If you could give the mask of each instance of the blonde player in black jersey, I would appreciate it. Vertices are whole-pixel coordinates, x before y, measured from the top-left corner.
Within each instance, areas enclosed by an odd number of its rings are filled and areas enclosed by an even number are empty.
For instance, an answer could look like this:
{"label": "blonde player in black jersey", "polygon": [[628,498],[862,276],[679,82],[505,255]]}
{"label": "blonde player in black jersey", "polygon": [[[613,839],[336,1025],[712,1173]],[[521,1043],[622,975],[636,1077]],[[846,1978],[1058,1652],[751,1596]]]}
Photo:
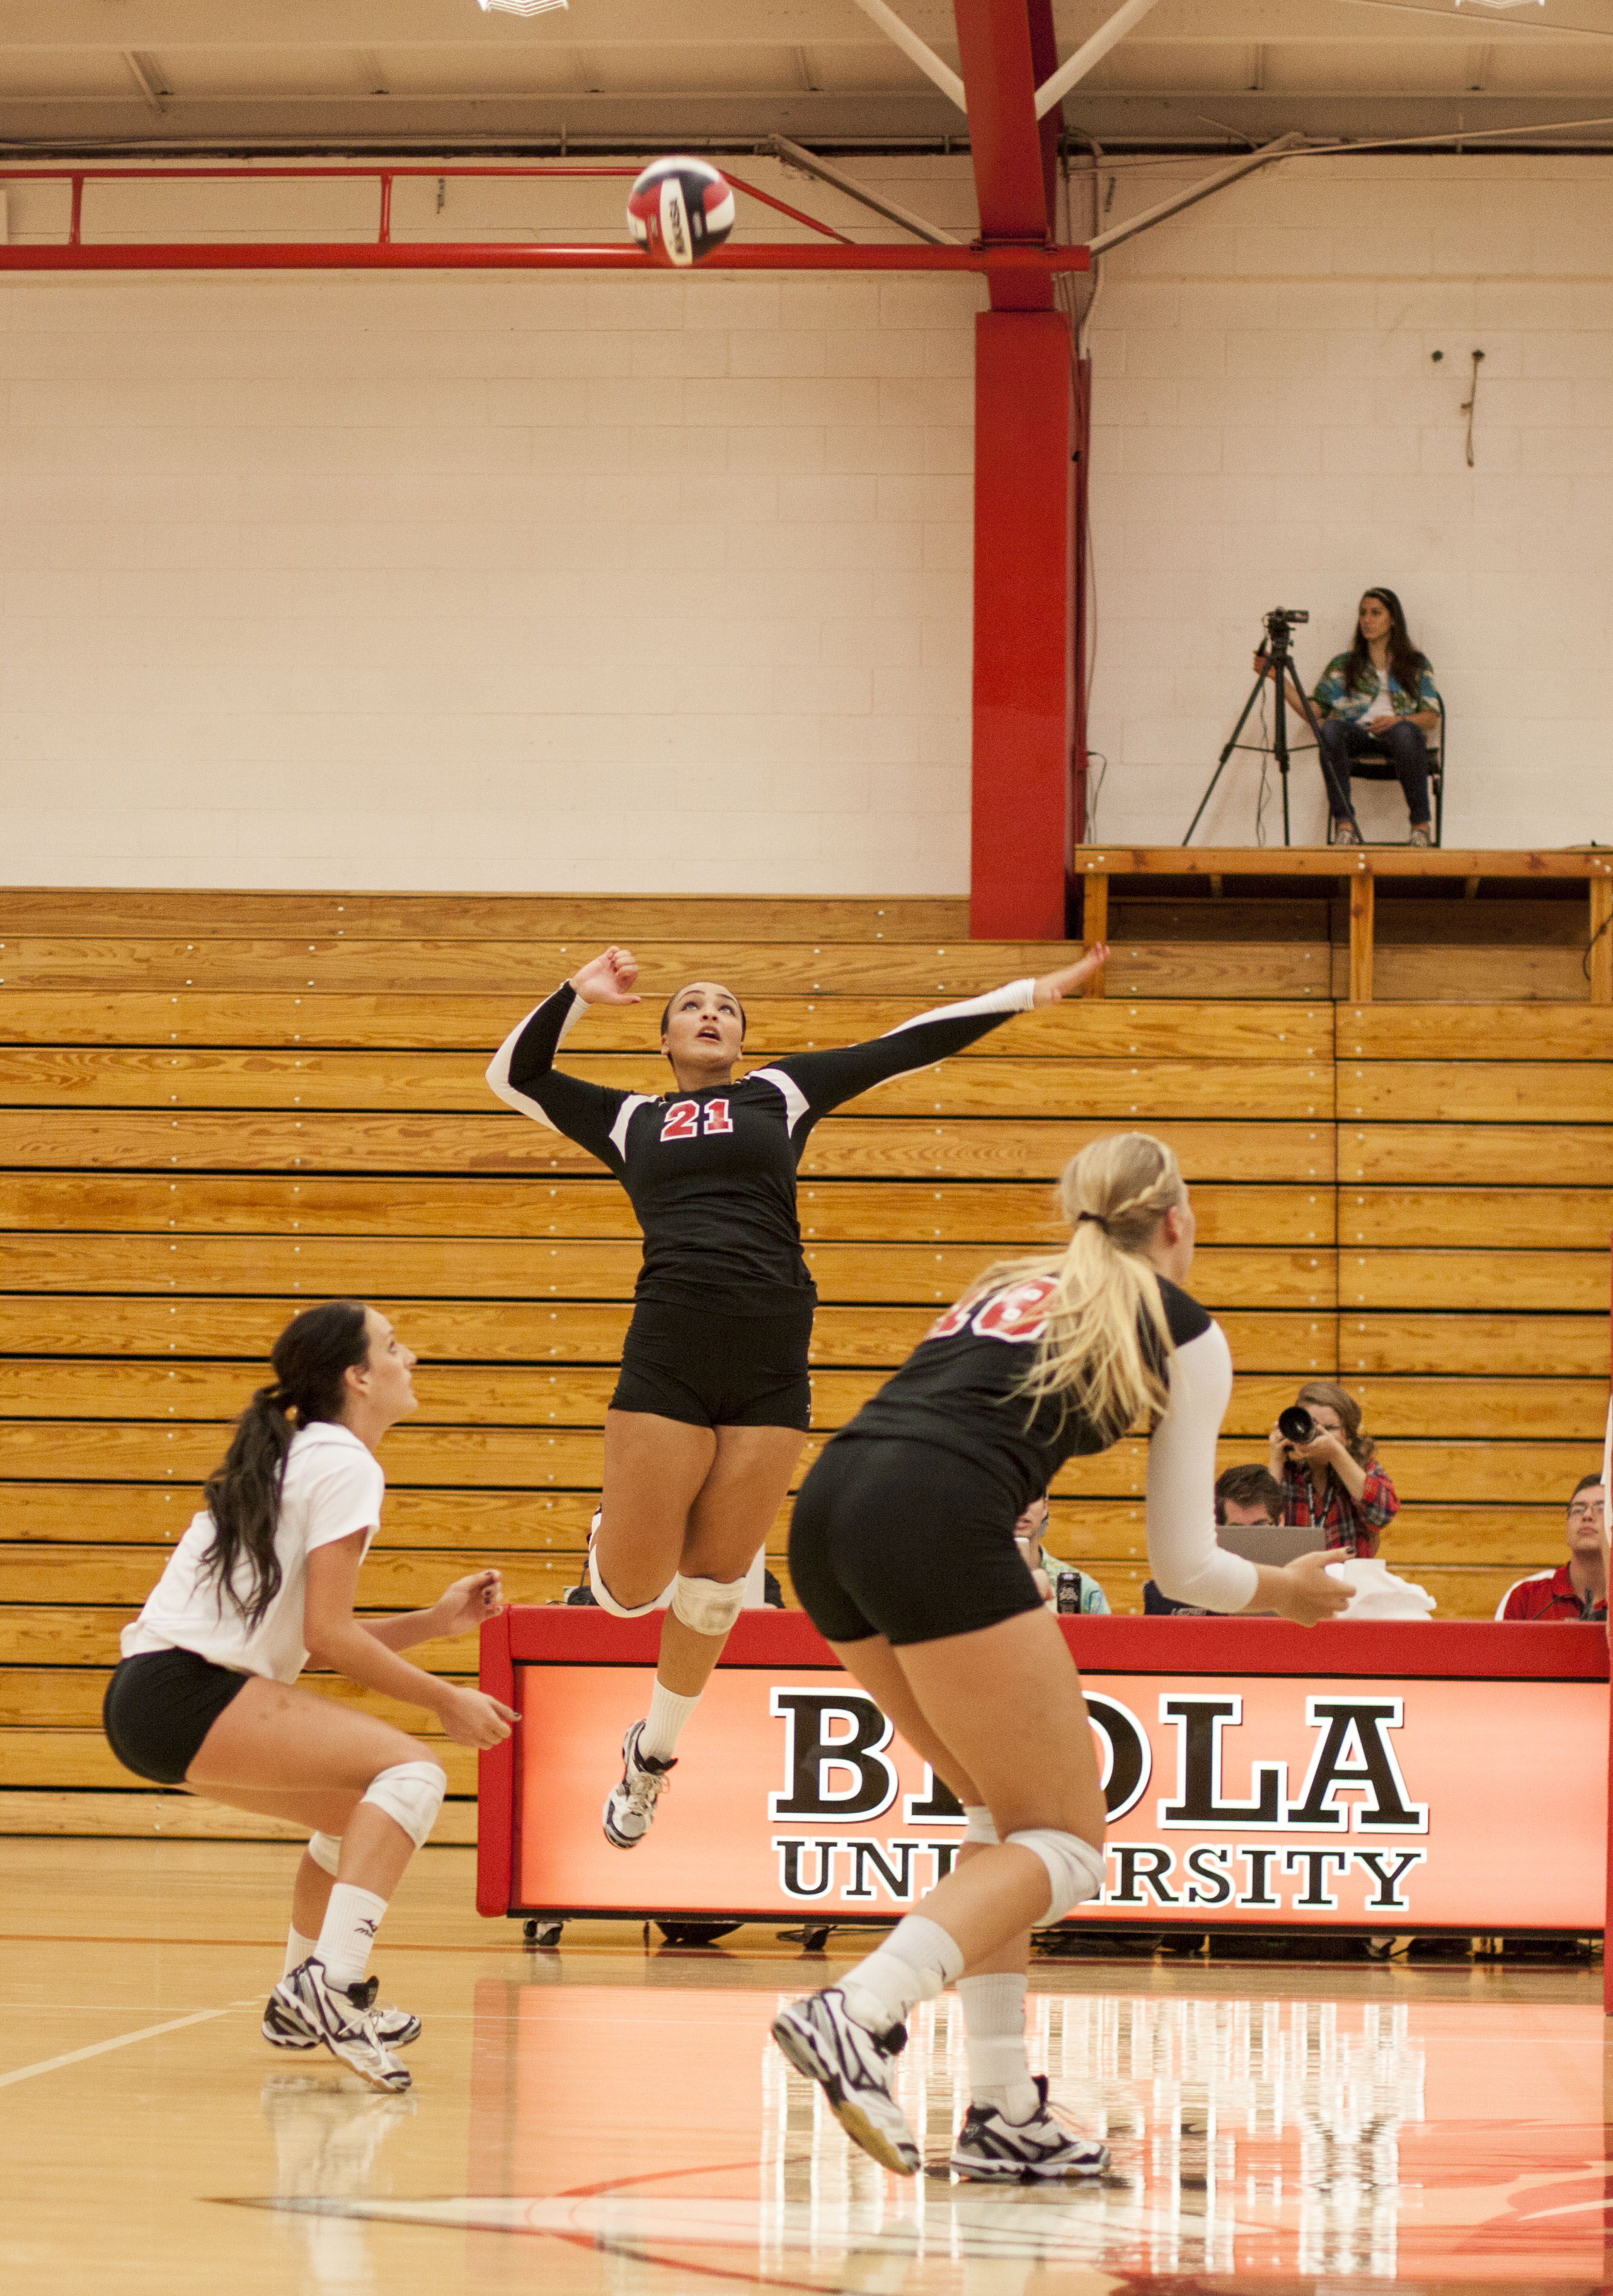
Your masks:
{"label": "blonde player in black jersey", "polygon": [[1104,1450],[1142,1416],[1150,1418],[1146,1527],[1153,1578],[1171,1598],[1219,1612],[1259,1608],[1308,1625],[1344,1609],[1351,1590],[1328,1575],[1325,1551],[1273,1570],[1221,1550],[1214,1529],[1215,1447],[1232,1377],[1224,1333],[1180,1286],[1193,1259],[1194,1218],[1173,1152],[1147,1135],[1127,1134],[1093,1142],[1065,1168],[1060,1195],[1073,1234],[1063,1252],[995,1267],[936,1324],[908,1362],[827,1447],[798,1494],[789,1551],[795,1588],[820,1633],[964,1807],[968,1824],[957,1866],[842,1983],[790,2005],[773,2028],[790,2062],[819,2082],[849,2135],[888,2167],[913,2175],[921,2157],[888,2080],[908,2010],[956,1983],[964,2005],[974,2100],[952,2157],[959,2175],[985,2180],[1060,2179],[1101,2170],[1107,2151],[1060,2125],[1026,2066],[1022,2015],[1030,1931],[1100,1893],[1106,1811],[1077,1671],[1015,1538],[1016,1518],[1069,1456]]}
{"label": "blonde player in black jersey", "polygon": [[661,1017],[661,1042],[676,1088],[656,1097],[609,1088],[557,1072],[553,1064],[561,1041],[589,1004],[635,1004],[638,968],[630,950],[610,947],[513,1029],[487,1072],[500,1098],[589,1149],[625,1185],[644,1234],[644,1254],[618,1384],[606,1416],[602,1517],[588,1555],[591,1586],[600,1604],[618,1617],[644,1616],[672,1587],[650,1712],[626,1734],[623,1777],[605,1801],[603,1830],[614,1846],[631,1849],[647,1834],[678,1742],[742,1605],[745,1579],[785,1496],[809,1423],[808,1348],[816,1295],[801,1250],[795,1176],[809,1134],[819,1118],[857,1094],[958,1052],[1018,1013],[1053,1004],[1084,985],[1108,955],[1097,946],[1073,965],[921,1015],[871,1043],[787,1056],[733,1080],[746,1028],[740,999],[717,983],[694,982],[670,999]]}

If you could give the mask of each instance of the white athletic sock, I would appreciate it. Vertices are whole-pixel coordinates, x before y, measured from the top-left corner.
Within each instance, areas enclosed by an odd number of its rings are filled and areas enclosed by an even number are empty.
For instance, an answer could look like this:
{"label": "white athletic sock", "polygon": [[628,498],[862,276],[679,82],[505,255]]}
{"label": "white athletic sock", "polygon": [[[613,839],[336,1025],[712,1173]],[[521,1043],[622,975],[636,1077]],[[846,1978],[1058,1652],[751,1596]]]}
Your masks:
{"label": "white athletic sock", "polygon": [[298,1931],[293,1923],[289,1930],[282,1975],[288,1975],[317,1952],[317,1941],[305,1936]]}
{"label": "white athletic sock", "polygon": [[998,1972],[959,1979],[956,1988],[964,2013],[971,2102],[994,2107],[1012,2123],[1030,2119],[1040,2101],[1028,2070],[1024,2035],[1027,1977],[1015,1972]]}
{"label": "white athletic sock", "polygon": [[700,1704],[699,1695],[684,1696],[667,1689],[657,1677],[651,1703],[640,1740],[640,1754],[661,1760],[673,1759],[682,1731]]}
{"label": "white athletic sock", "polygon": [[387,1900],[373,1892],[338,1882],[332,1885],[316,1949],[331,1984],[350,1988],[363,1981],[375,1934],[387,1909]]}
{"label": "white athletic sock", "polygon": [[920,1914],[905,1915],[880,1947],[841,1980],[847,2013],[869,2031],[879,2034],[903,2021],[914,2002],[931,1999],[962,1974],[965,1959],[960,1948],[941,1926]]}

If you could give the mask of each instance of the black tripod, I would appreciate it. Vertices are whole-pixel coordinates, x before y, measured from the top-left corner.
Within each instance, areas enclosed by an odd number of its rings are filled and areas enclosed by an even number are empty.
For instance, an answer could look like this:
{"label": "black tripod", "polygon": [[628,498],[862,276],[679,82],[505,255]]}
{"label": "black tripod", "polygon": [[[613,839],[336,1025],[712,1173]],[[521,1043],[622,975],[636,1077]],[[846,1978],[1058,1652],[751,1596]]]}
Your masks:
{"label": "black tripod", "polygon": [[[1189,845],[1206,808],[1270,676],[1274,684],[1273,725],[1270,752],[1278,766],[1281,785],[1283,841],[1285,848],[1290,845],[1289,791],[1290,757],[1287,720],[1289,680],[1292,668],[1290,641],[1292,627],[1309,620],[1307,611],[1275,609],[1265,617],[1265,643],[1263,650],[1270,669],[1257,673],[1252,690],[1224,749],[1182,844]],[[1296,677],[1293,682],[1306,721],[1321,748],[1320,728],[1303,687]]]}

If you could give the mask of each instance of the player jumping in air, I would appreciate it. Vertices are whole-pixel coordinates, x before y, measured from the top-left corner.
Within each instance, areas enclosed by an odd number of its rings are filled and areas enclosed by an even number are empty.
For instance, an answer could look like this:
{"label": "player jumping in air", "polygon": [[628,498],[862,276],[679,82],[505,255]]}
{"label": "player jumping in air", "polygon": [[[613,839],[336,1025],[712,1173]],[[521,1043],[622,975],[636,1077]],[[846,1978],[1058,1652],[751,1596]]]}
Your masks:
{"label": "player jumping in air", "polygon": [[653,1096],[585,1082],[553,1068],[562,1039],[590,1004],[636,1004],[637,963],[626,948],[608,947],[517,1025],[494,1058],[487,1078],[500,1099],[588,1149],[624,1184],[644,1235],[643,1257],[617,1387],[606,1415],[602,1513],[589,1552],[590,1583],[599,1604],[617,1617],[643,1617],[672,1588],[650,1711],[626,1734],[624,1774],[603,1808],[605,1836],[624,1850],[643,1841],[686,1726],[742,1606],[746,1576],[783,1502],[809,1423],[808,1349],[817,1295],[803,1257],[796,1201],[797,1171],[814,1125],[834,1108],[874,1086],[958,1053],[1018,1013],[1052,1004],[1082,986],[1108,957],[1100,945],[1070,966],[922,1014],[870,1043],[790,1055],[733,1080],[747,1024],[739,997],[716,982],[694,982],[669,999],[660,1021],[675,1089]]}

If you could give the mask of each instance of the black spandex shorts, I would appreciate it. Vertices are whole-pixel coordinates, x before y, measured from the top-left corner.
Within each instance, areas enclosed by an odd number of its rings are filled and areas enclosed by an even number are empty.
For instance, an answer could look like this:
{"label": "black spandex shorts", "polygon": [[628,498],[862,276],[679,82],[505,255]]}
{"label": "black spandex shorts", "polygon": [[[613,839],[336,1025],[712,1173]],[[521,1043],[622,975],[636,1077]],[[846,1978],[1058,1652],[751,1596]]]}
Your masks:
{"label": "black spandex shorts", "polygon": [[103,1701],[102,1719],[106,1737],[119,1762],[136,1774],[160,1784],[182,1784],[214,1721],[251,1677],[246,1674],[217,1666],[190,1651],[174,1649],[143,1653],[122,1660],[113,1672]]}
{"label": "black spandex shorts", "polygon": [[811,1421],[807,1360],[815,1300],[809,1296],[798,1307],[761,1315],[733,1314],[722,1308],[648,1300],[636,1303],[624,1346],[620,1371],[610,1408],[647,1413],[703,1427],[775,1425],[806,1431]]}
{"label": "black spandex shorts", "polygon": [[797,1496],[790,1538],[790,1565],[796,1593],[819,1632],[832,1643],[852,1643],[879,1633],[898,1646],[976,1631],[1041,1606],[1041,1597],[1014,1538],[1015,1511],[1000,1484],[962,1458],[922,1442],[872,1437],[834,1440],[822,1453]]}

